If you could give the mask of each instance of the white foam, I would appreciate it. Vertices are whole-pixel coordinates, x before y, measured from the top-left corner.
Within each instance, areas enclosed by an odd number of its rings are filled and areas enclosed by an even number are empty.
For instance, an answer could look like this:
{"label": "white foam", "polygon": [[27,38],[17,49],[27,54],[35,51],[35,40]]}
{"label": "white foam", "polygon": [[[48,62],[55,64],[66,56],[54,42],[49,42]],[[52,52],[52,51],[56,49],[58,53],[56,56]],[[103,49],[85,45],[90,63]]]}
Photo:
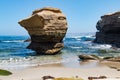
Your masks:
{"label": "white foam", "polygon": [[112,46],[107,44],[101,44],[103,45],[99,44],[93,44],[92,43],[91,48],[100,49],[108,49],[112,48]]}
{"label": "white foam", "polygon": [[78,38],[76,40],[80,41],[82,39]]}
{"label": "white foam", "polygon": [[24,42],[24,40],[13,40],[11,41],[0,41],[3,42],[9,43],[12,42]]}
{"label": "white foam", "polygon": [[82,48],[83,47],[79,47],[71,46],[69,47],[76,49]]}

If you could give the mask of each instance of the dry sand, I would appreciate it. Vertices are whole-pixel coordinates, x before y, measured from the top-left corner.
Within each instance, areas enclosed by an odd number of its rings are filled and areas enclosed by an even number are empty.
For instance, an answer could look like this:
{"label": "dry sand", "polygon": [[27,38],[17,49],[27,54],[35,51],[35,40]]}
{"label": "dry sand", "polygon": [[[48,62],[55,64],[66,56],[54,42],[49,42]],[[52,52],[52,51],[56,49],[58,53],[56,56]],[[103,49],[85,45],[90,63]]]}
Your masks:
{"label": "dry sand", "polygon": [[118,69],[116,70],[120,71],[120,62],[108,61],[104,61],[100,62],[100,64],[108,66],[111,68]]}
{"label": "dry sand", "polygon": [[[8,76],[0,76],[0,80],[43,80],[41,79],[43,76],[47,76],[50,75],[48,76],[59,77],[75,77],[77,76],[83,78],[84,80],[88,80],[88,77],[94,77],[105,76],[109,78],[107,79],[103,79],[106,80],[120,80],[120,71],[116,70],[120,68],[120,62],[116,62],[104,61],[100,62],[96,61],[90,61],[86,62],[81,62],[79,63],[81,67],[82,65],[83,67],[75,68],[67,68],[58,63],[59,64],[50,64],[41,66],[39,65],[34,67],[26,68],[28,69],[19,70],[15,70],[11,71],[14,73],[12,75]],[[93,65],[97,65],[93,67],[90,66],[91,64]],[[114,79],[116,78],[118,77],[118,79]],[[89,66],[87,67],[84,66]],[[101,80],[100,78],[99,80]],[[110,68],[111,67],[113,68]]]}
{"label": "dry sand", "polygon": [[[110,68],[105,66],[96,67],[92,68],[67,68],[59,66],[52,66],[54,67],[50,66],[36,66],[38,67],[33,67],[29,68],[19,71],[13,71],[13,74],[9,76],[0,76],[0,80],[42,80],[41,77],[49,75],[55,77],[73,77],[78,76],[86,80],[88,80],[87,78],[90,76],[96,76],[94,77],[101,76],[106,76],[110,78],[120,77],[120,71],[118,71],[115,69]],[[120,80],[120,78],[118,79],[116,80]],[[109,80],[113,80],[115,79],[111,79]]]}

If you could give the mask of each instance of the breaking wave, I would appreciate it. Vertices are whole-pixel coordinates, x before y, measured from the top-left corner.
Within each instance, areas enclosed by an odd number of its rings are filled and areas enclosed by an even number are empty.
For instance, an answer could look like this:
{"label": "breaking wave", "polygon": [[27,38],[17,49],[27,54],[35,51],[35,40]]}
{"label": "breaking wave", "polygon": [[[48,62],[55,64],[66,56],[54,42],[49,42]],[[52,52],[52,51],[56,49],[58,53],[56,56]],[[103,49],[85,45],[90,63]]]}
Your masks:
{"label": "breaking wave", "polygon": [[12,43],[15,42],[13,43],[20,42],[24,42],[24,40],[9,40],[11,41],[7,40],[5,41],[0,41],[1,42],[8,43]]}

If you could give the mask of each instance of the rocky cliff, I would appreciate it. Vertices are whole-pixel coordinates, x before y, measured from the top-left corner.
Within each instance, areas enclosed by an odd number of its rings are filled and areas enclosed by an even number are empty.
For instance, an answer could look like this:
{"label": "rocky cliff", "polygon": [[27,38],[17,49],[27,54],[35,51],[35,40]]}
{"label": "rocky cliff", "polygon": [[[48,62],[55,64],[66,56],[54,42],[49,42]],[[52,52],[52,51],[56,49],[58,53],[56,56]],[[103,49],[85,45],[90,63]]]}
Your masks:
{"label": "rocky cliff", "polygon": [[96,39],[93,41],[99,43],[111,44],[117,47],[120,47],[120,12],[116,12],[114,13],[109,14],[102,16],[101,15],[101,20],[98,21],[96,27],[98,31],[97,33],[96,31]]}
{"label": "rocky cliff", "polygon": [[64,46],[63,42],[62,41],[66,33],[67,29],[67,23],[65,15],[61,12],[62,11],[56,8],[48,7],[47,7],[33,11],[32,15],[30,17],[20,21],[19,24],[25,28],[28,32],[31,38],[31,43],[27,48],[34,50],[39,54],[54,54],[59,52]]}

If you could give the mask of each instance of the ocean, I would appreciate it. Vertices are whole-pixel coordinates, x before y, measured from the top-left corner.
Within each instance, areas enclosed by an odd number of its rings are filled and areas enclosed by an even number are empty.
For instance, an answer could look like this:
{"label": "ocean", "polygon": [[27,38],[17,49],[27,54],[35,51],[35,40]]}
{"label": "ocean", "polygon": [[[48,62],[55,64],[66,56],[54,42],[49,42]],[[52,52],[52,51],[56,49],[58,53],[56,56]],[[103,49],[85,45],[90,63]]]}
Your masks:
{"label": "ocean", "polygon": [[107,44],[99,44],[91,42],[95,39],[95,33],[76,33],[72,34],[67,34],[63,40],[64,44],[65,47],[61,50],[60,54],[52,55],[37,55],[35,51],[28,49],[25,48],[31,43],[29,42],[23,42],[31,37],[27,36],[0,36],[0,68],[5,69],[22,69],[33,66],[43,65],[50,64],[61,63],[62,66],[67,67],[79,68],[80,67],[92,67],[96,65],[92,65],[94,64],[87,66],[89,65],[84,66],[86,65],[82,66],[80,63],[80,58],[79,60],[78,55],[83,54],[93,54],[101,57],[108,56],[120,56],[120,49],[112,48],[112,46]]}

